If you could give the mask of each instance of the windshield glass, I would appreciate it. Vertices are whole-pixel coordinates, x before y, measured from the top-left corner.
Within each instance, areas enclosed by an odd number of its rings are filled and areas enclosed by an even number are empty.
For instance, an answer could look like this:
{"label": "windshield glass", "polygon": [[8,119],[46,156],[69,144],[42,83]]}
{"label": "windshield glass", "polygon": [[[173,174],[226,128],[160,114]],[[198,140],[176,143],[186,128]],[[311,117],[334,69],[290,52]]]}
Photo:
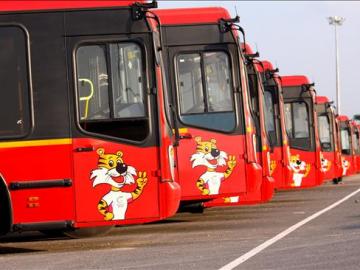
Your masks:
{"label": "windshield glass", "polygon": [[350,130],[347,128],[343,129],[341,129],[341,137],[342,153],[345,154],[349,155],[350,153]]}
{"label": "windshield glass", "polygon": [[265,118],[265,122],[266,130],[269,136],[271,145],[273,146],[276,144],[277,140],[276,128],[275,123],[275,117],[274,102],[273,97],[271,92],[265,90],[264,95],[264,99],[265,107],[264,105]]}

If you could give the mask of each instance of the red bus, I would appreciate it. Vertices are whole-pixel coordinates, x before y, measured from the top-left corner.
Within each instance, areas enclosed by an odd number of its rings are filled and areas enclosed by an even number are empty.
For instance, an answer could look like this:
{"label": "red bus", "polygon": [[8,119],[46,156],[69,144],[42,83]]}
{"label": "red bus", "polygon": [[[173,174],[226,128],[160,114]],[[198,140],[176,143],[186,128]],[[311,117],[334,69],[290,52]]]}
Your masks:
{"label": "red bus", "polygon": [[340,143],[339,127],[336,118],[336,114],[335,109],[330,101],[327,97],[323,96],[317,96],[316,102],[317,100],[316,110],[318,118],[318,122],[319,136],[322,154],[321,159],[321,169],[324,174],[324,180],[332,180],[335,184],[341,182],[342,173],[342,169]]}
{"label": "red bus", "polygon": [[251,117],[254,125],[257,158],[258,162],[262,167],[263,177],[262,182],[258,189],[252,192],[248,192],[241,196],[229,197],[214,200],[205,204],[206,207],[237,205],[242,205],[267,202],[272,198],[274,191],[274,180],[271,176],[270,166],[271,162],[271,155],[270,138],[267,127],[269,120],[268,118],[273,117],[272,115],[273,111],[267,111],[265,104],[265,93],[262,79],[260,75],[260,70],[262,70],[262,65],[256,58],[258,57],[258,53],[255,54],[249,45],[242,43],[242,49],[245,55],[247,74],[249,104]]}
{"label": "red bus", "polygon": [[131,1],[2,1],[0,8],[0,63],[4,68],[0,73],[2,88],[0,100],[1,105],[0,150],[0,232],[35,230],[68,230],[76,232],[78,228],[111,226],[125,224],[142,223],[162,219],[172,215],[177,211],[180,197],[180,188],[171,175],[172,165],[170,152],[172,145],[170,128],[166,119],[162,85],[161,68],[156,60],[158,52],[154,47],[153,32],[149,27],[145,13],[153,4],[135,4]]}
{"label": "red bus", "polygon": [[290,166],[290,150],[288,137],[286,131],[285,123],[284,102],[283,93],[281,85],[281,79],[278,73],[278,69],[274,69],[273,65],[268,61],[262,61],[260,66],[264,87],[266,127],[270,144],[270,160],[271,158],[270,171],[271,175],[274,179],[274,187],[277,189],[283,189],[292,188],[293,179],[292,170]]}
{"label": "red bus", "polygon": [[290,166],[293,171],[293,181],[292,185],[294,188],[311,187],[321,185],[323,181],[323,175],[320,169],[321,163],[321,152],[317,124],[317,118],[315,109],[316,99],[316,92],[306,76],[282,76],[281,79],[284,96],[286,128],[288,137],[290,142]]}
{"label": "red bus", "polygon": [[341,150],[342,158],[341,156],[342,166],[342,176],[347,176],[351,175],[355,173],[354,155],[353,136],[353,131],[350,119],[345,115],[338,115],[337,119],[339,123],[340,130],[341,144]]}
{"label": "red bus", "polygon": [[358,167],[360,157],[359,140],[359,133],[358,126],[354,120],[350,120],[350,124],[352,129],[352,139],[353,155],[353,159],[354,169],[353,173],[356,174],[359,172],[360,168],[359,165]]}
{"label": "red bus", "polygon": [[[255,154],[254,143],[255,134],[250,114],[244,66],[244,60],[238,45],[237,33],[232,28],[232,21],[227,10],[222,8],[187,8],[181,9],[153,10],[161,24],[160,31],[163,49],[164,66],[167,76],[166,80],[167,96],[168,120],[172,125],[176,142],[175,153],[177,179],[182,189],[181,201],[182,211],[198,208],[202,209],[203,203],[218,198],[235,196],[256,190],[262,181],[262,169],[258,162]],[[158,25],[154,19],[153,28],[158,30]]]}
{"label": "red bus", "polygon": [[360,125],[355,122],[357,121],[353,121],[354,123],[354,144],[355,152],[354,150],[356,157],[356,172],[359,173],[360,173]]}

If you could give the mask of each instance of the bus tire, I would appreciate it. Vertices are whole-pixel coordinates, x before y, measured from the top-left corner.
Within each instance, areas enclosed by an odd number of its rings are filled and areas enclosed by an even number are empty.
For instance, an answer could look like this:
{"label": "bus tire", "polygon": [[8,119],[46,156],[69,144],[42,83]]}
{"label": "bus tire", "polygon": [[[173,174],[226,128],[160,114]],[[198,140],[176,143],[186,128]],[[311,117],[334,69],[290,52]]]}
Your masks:
{"label": "bus tire", "polygon": [[2,178],[0,176],[0,235],[2,235],[6,234],[11,231],[12,223],[12,214],[10,198],[8,190],[6,185]]}

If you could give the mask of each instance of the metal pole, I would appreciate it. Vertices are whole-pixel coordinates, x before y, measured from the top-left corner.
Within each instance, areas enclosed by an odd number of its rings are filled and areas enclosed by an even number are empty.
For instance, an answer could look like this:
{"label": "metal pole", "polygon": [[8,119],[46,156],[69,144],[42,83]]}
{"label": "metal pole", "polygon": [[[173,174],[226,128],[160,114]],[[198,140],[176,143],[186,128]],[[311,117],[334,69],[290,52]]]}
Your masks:
{"label": "metal pole", "polygon": [[339,55],[338,36],[338,31],[337,27],[342,25],[345,19],[346,18],[344,18],[340,16],[333,16],[327,18],[329,22],[330,25],[334,25],[335,31],[335,42],[336,66],[336,101],[337,113],[339,114],[341,113],[340,86],[340,80]]}
{"label": "metal pole", "polygon": [[337,25],[336,22],[334,25],[335,29],[335,41],[336,59],[336,96],[337,112],[339,116],[341,113],[341,109],[340,90],[340,78],[339,59],[339,55],[338,40],[338,36]]}

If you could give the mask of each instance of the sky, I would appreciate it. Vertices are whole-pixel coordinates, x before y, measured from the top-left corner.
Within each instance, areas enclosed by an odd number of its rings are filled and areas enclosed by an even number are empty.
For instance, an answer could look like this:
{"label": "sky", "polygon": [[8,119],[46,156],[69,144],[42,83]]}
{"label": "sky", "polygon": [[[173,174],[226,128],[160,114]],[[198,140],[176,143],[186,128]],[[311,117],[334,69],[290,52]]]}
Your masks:
{"label": "sky", "polygon": [[164,0],[159,0],[159,8],[173,8],[215,6],[221,6],[228,9],[232,16],[236,16],[236,8],[240,19],[240,24],[246,32],[246,40],[252,47],[254,51],[258,50],[260,54],[260,59],[269,60],[280,69],[280,75],[305,75],[314,83],[318,95],[324,95],[335,101],[336,97],[335,40],[334,26],[329,25],[327,17],[332,16],[341,16],[345,18],[344,24],[338,28],[339,59],[341,100],[341,114],[345,114],[351,117],[355,114],[360,114],[360,74],[357,69],[356,63],[360,62],[360,2],[352,1],[188,1],[180,0],[176,1]]}

